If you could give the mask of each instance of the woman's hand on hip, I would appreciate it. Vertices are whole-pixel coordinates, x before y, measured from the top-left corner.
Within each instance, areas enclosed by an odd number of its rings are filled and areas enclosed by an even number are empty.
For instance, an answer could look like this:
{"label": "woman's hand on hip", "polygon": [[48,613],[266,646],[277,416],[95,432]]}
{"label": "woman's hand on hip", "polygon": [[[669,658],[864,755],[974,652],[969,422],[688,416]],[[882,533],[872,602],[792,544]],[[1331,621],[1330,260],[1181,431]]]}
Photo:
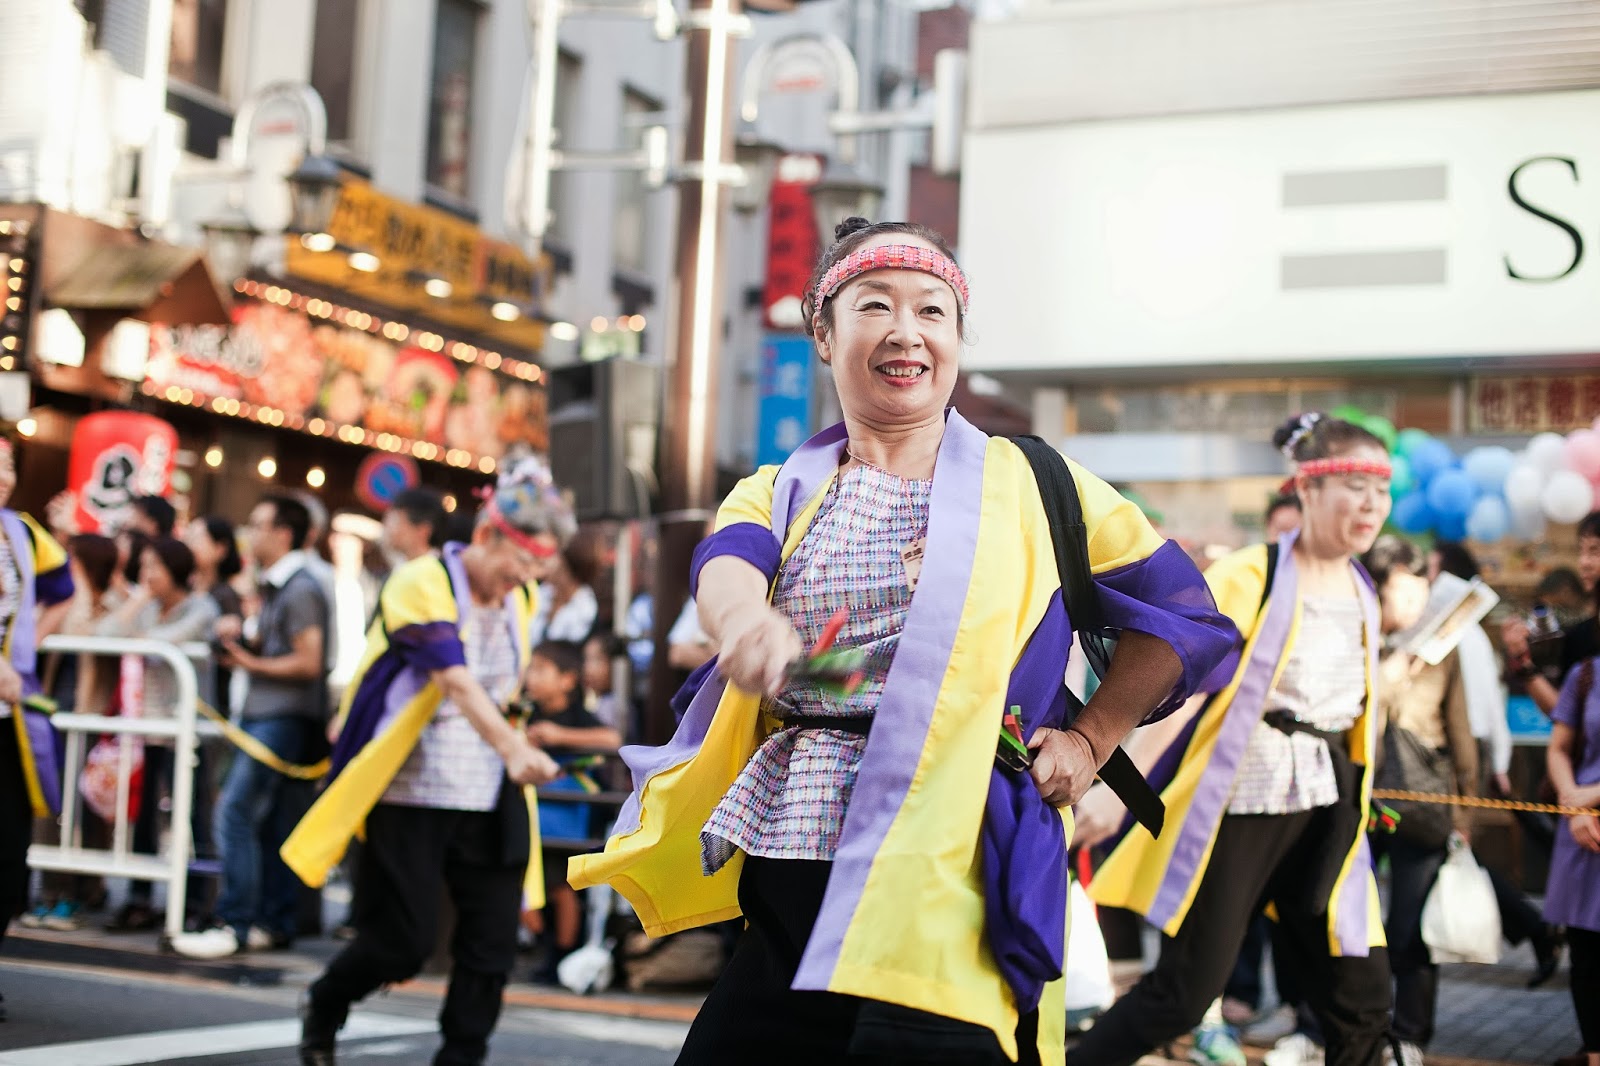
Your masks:
{"label": "woman's hand on hip", "polygon": [[803,655],[803,645],[793,626],[785,617],[764,602],[741,608],[725,617],[722,628],[718,665],[720,672],[737,687],[747,692],[774,696],[782,688],[789,665]]}
{"label": "woman's hand on hip", "polygon": [[1033,764],[1030,773],[1043,799],[1054,807],[1071,806],[1079,801],[1093,784],[1099,763],[1087,739],[1075,730],[1058,730],[1042,726],[1031,737],[1028,745],[1033,754]]}

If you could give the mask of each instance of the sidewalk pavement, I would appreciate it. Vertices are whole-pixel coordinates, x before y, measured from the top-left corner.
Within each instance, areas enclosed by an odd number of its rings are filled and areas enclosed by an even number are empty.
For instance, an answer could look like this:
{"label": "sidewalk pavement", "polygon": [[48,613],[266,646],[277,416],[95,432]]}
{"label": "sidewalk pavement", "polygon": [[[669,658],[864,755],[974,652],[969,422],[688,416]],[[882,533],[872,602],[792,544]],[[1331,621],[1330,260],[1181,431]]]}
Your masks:
{"label": "sidewalk pavement", "polygon": [[[1580,1046],[1565,967],[1541,989],[1525,988],[1535,962],[1530,948],[1513,949],[1497,966],[1454,965],[1443,967],[1435,1039],[1426,1056],[1430,1066],[1473,1066],[1490,1063],[1549,1064]],[[109,934],[94,928],[67,933],[13,927],[8,933],[4,956],[88,966],[173,975],[232,984],[301,985],[311,982],[343,944],[330,938],[302,939],[291,950],[246,954],[214,962],[191,961],[160,950],[156,934]],[[619,990],[585,997],[515,979],[507,990],[507,1004],[621,1017],[682,1021],[693,1020],[704,992],[631,993]],[[443,977],[422,976],[400,987],[398,991],[443,996]],[[1266,1049],[1250,1048],[1251,1064],[1259,1064]],[[1156,1055],[1143,1060],[1150,1066],[1169,1061]],[[1187,1049],[1182,1041],[1172,1052],[1181,1057]]]}

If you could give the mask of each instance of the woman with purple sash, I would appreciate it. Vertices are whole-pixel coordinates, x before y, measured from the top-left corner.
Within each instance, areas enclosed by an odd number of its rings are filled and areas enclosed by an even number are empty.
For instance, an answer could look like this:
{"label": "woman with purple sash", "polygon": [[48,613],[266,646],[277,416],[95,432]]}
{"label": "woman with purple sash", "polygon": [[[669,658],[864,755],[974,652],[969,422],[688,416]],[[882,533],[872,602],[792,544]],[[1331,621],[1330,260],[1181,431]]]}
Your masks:
{"label": "woman with purple sash", "polygon": [[[1073,1052],[1074,1066],[1125,1066],[1193,1028],[1223,990],[1260,900],[1272,902],[1279,928],[1274,938],[1304,977],[1304,992],[1327,1037],[1327,1066],[1377,1066],[1389,1029],[1390,971],[1365,825],[1375,753],[1379,614],[1373,587],[1355,557],[1371,548],[1390,510],[1389,459],[1384,444],[1362,427],[1312,413],[1290,421],[1274,439],[1295,467],[1295,489],[1303,504],[1302,527],[1271,546],[1251,546],[1215,562],[1205,575],[1219,606],[1246,636],[1245,649],[1208,680],[1210,697],[1134,737],[1128,752],[1162,782],[1168,824],[1158,840],[1136,826],[1123,836],[1089,887],[1097,903],[1135,910],[1165,934],[1158,964],[1096,1024]],[[1123,817],[1116,799],[1097,787],[1077,811],[1085,845],[1113,834]]]}
{"label": "woman with purple sash", "polygon": [[[749,926],[686,1039],[679,1063],[1063,1063],[1065,1013],[1062,986],[1071,806],[1134,724],[1177,707],[1237,641],[1185,553],[1156,534],[1139,510],[1090,473],[1069,463],[1085,519],[1089,564],[1107,628],[1122,638],[1099,691],[1069,723],[1063,681],[1072,635],[1044,504],[1029,461],[1013,441],[989,438],[948,408],[967,316],[968,283],[942,239],[922,226],[848,220],[813,276],[804,309],[820,358],[832,371],[845,421],[810,439],[781,468],[767,467],[739,484],[695,557],[698,615],[721,655],[699,673],[677,733],[666,747],[623,749],[637,788],[603,854],[575,858],[569,872],[576,887],[607,881],[629,898],[652,936],[743,915]],[[859,687],[834,689],[802,667],[809,652],[842,622],[833,646],[862,655]],[[996,766],[1006,712],[1016,710],[1032,768]]]}
{"label": "woman with purple sash", "polygon": [[[1545,923],[1565,927],[1569,950],[1571,993],[1583,1040],[1585,1058],[1562,1059],[1583,1066],[1600,1066],[1600,819],[1593,815],[1568,816],[1557,832],[1547,886],[1544,915]],[[1547,753],[1547,772],[1562,806],[1600,809],[1600,662],[1599,658],[1585,661],[1569,671],[1552,714],[1554,725]]]}
{"label": "woman with purple sash", "polygon": [[[7,923],[26,908],[29,877],[27,858],[34,817],[49,817],[60,808],[60,770],[58,744],[45,707],[34,702],[41,692],[36,674],[38,642],[57,629],[66,615],[74,587],[65,550],[29,516],[5,508],[17,481],[11,442],[0,439],[0,805],[0,943]],[[0,998],[0,1020],[5,1014]]]}

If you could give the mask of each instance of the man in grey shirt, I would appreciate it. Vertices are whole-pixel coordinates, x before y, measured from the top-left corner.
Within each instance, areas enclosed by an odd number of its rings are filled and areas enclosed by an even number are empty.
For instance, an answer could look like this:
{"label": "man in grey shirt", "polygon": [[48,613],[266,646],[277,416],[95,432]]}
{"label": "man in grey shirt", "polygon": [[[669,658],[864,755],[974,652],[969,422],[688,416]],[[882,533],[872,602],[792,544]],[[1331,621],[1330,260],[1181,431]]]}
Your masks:
{"label": "man in grey shirt", "polygon": [[[304,554],[310,522],[306,506],[290,496],[267,496],[256,506],[245,529],[246,546],[259,568],[261,604],[253,647],[243,646],[237,633],[219,632],[225,664],[248,674],[250,684],[241,709],[242,727],[284,761],[298,764],[317,748],[326,721],[327,636],[331,607]],[[223,870],[217,928],[175,938],[174,951],[192,958],[220,958],[246,949],[259,950],[287,946],[295,933],[298,881],[277,855],[291,822],[277,810],[291,793],[291,780],[241,752],[236,754],[217,804],[214,832],[222,853]]]}

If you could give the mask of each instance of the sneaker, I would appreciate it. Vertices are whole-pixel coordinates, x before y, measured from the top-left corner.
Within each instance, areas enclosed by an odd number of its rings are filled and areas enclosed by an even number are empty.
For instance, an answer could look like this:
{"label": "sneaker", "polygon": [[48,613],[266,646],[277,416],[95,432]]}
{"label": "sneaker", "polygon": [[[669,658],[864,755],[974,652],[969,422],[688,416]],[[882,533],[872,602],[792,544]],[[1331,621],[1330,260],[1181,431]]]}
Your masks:
{"label": "sneaker", "polygon": [[43,927],[56,931],[68,932],[85,928],[86,922],[80,913],[81,905],[73,901],[61,900],[44,916]]}
{"label": "sneaker", "polygon": [[1231,1026],[1225,1023],[1206,1022],[1193,1031],[1193,1043],[1188,1054],[1189,1061],[1201,1066],[1246,1066],[1247,1060]]}
{"label": "sneaker", "polygon": [[1325,1049],[1302,1032],[1294,1032],[1279,1040],[1263,1058],[1263,1066],[1325,1066]]}
{"label": "sneaker", "polygon": [[1244,1043],[1253,1046],[1271,1048],[1284,1038],[1295,1032],[1297,1025],[1297,1010],[1291,1005],[1281,1005],[1244,1029],[1243,1034]]}
{"label": "sneaker", "polygon": [[[1417,1044],[1401,1040],[1395,1040],[1392,1045],[1385,1047],[1383,1059],[1384,1066],[1424,1066],[1424,1058],[1422,1048]],[[1395,1051],[1398,1047],[1398,1057]]]}
{"label": "sneaker", "polygon": [[245,950],[252,951],[267,951],[286,950],[292,943],[292,938],[285,934],[275,933],[259,926],[251,926],[247,931]]}
{"label": "sneaker", "polygon": [[45,919],[52,909],[49,905],[41,903],[28,912],[18,918],[19,924],[25,928],[36,929],[45,928]]}
{"label": "sneaker", "polygon": [[172,938],[171,945],[173,951],[188,958],[206,960],[220,959],[239,953],[242,947],[239,939],[233,928],[226,926],[219,926],[199,933],[184,933]]}
{"label": "sneaker", "polygon": [[1221,1011],[1224,1021],[1237,1028],[1245,1026],[1256,1020],[1258,1012],[1256,1008],[1242,1000],[1230,997],[1224,997],[1221,1006]]}
{"label": "sneaker", "polygon": [[123,932],[152,931],[161,928],[162,917],[146,903],[134,901],[124,904],[112,918],[107,921],[104,928],[109,932]]}

